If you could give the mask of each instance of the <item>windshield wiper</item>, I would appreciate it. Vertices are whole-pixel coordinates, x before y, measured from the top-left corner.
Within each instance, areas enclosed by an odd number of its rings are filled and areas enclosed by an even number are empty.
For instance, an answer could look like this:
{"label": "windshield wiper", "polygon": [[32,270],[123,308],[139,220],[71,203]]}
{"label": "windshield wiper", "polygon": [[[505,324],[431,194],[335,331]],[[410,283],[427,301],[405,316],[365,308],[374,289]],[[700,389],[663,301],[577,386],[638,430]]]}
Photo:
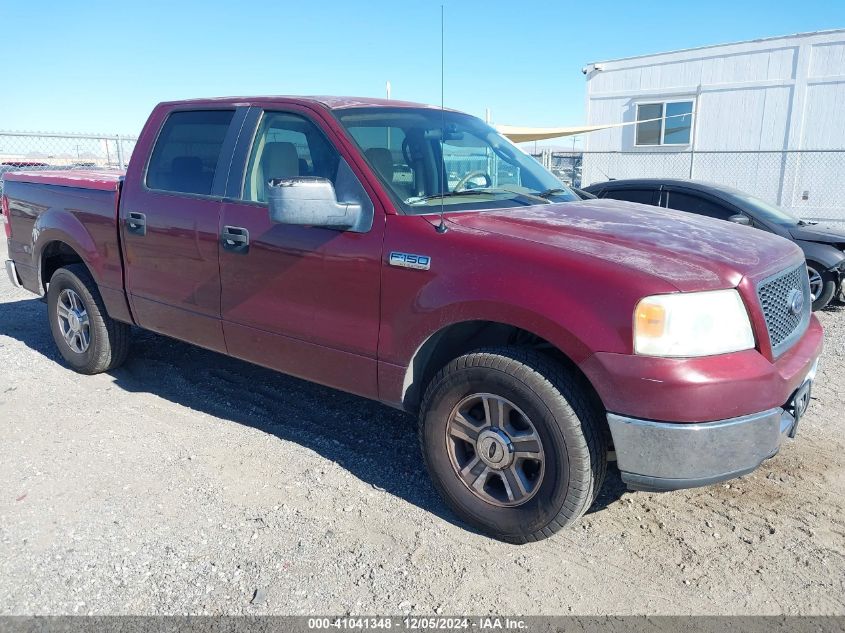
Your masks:
{"label": "windshield wiper", "polygon": [[552,189],[547,189],[541,192],[530,194],[539,197],[544,198],[544,199],[556,194],[563,193],[568,193],[568,190],[563,188],[550,188]]}
{"label": "windshield wiper", "polygon": [[486,190],[470,189],[472,190],[451,191],[416,197],[412,197],[405,201],[408,204],[417,204],[419,203],[443,198],[456,197],[482,193],[490,193],[490,190],[484,191]]}
{"label": "windshield wiper", "polygon": [[458,191],[451,191],[423,196],[410,198],[405,202],[408,204],[415,204],[432,200],[444,198],[477,195],[514,194],[514,195],[530,197],[538,197],[538,195],[533,193],[522,192],[500,187],[478,187],[480,188],[469,189]]}
{"label": "windshield wiper", "polygon": [[[530,200],[541,200],[547,204],[548,199],[537,193],[519,191],[502,187],[482,187],[458,191],[451,191],[443,193],[427,195],[408,199],[406,203],[412,205],[432,200],[451,197],[459,197],[473,195],[480,195],[511,194],[515,196]],[[560,192],[567,192],[561,188]],[[549,190],[554,192],[555,190]]]}

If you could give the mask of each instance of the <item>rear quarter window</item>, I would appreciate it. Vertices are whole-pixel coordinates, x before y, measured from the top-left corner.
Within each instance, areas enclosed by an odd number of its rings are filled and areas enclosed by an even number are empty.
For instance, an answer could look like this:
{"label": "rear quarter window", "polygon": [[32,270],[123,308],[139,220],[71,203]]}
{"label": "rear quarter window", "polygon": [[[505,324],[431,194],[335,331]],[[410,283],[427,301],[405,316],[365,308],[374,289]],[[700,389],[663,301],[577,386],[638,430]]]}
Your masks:
{"label": "rear quarter window", "polygon": [[655,201],[655,191],[644,189],[606,189],[600,197],[620,200],[652,205]]}
{"label": "rear quarter window", "polygon": [[204,111],[183,111],[171,113],[163,126],[152,152],[146,175],[146,186],[150,189],[189,194],[210,195],[223,143],[235,110],[208,110]]}
{"label": "rear quarter window", "polygon": [[692,213],[723,220],[727,220],[737,212],[729,208],[716,202],[698,195],[672,190],[668,190],[666,194],[668,198],[666,204],[668,208]]}

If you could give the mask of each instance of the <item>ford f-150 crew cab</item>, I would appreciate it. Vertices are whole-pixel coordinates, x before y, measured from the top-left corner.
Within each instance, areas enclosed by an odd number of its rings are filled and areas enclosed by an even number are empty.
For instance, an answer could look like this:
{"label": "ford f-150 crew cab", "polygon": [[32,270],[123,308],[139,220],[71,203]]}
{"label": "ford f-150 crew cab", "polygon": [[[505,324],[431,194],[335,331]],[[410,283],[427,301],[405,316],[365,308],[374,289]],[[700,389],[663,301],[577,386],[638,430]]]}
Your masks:
{"label": "ford f-150 crew cab", "polygon": [[808,402],[824,335],[811,311],[807,273],[800,248],[776,235],[680,212],[607,199],[580,200],[541,166],[482,121],[458,112],[399,102],[349,98],[264,97],[199,100],[159,104],[142,130],[127,171],[27,172],[7,174],[3,206],[10,257],[6,267],[12,282],[46,297],[50,328],[64,360],[85,375],[115,369],[127,355],[131,324],[419,414],[421,450],[436,486],[457,515],[500,539],[519,542],[541,539],[578,519],[592,504],[604,479],[608,454],[614,452],[623,480],[633,489],[668,490],[703,485],[746,474],[778,451],[783,437],[793,435]]}

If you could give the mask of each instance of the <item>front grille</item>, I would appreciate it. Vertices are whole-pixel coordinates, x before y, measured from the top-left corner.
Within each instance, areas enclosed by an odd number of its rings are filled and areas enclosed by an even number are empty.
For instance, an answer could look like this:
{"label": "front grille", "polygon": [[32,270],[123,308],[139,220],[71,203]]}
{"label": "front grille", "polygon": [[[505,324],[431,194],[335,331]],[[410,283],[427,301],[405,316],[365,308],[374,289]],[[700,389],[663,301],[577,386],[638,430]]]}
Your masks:
{"label": "front grille", "polygon": [[[805,265],[802,264],[791,269],[780,272],[760,283],[757,292],[765,319],[768,333],[774,356],[778,356],[791,347],[805,331],[809,323],[811,310],[811,302],[808,276]],[[794,310],[796,293],[803,295],[803,304],[799,312]]]}

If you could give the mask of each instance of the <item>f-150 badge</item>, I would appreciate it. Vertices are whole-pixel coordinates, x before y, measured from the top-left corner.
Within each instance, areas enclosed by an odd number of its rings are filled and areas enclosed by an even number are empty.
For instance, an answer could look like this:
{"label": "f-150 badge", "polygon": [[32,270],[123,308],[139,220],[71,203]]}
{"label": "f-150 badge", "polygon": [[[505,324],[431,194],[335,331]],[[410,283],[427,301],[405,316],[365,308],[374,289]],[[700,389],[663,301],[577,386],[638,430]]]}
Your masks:
{"label": "f-150 badge", "polygon": [[424,255],[413,254],[398,252],[390,252],[389,264],[393,266],[424,270],[429,270],[431,263],[431,257]]}

